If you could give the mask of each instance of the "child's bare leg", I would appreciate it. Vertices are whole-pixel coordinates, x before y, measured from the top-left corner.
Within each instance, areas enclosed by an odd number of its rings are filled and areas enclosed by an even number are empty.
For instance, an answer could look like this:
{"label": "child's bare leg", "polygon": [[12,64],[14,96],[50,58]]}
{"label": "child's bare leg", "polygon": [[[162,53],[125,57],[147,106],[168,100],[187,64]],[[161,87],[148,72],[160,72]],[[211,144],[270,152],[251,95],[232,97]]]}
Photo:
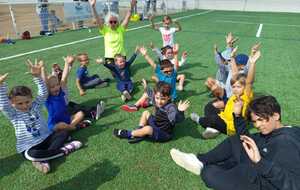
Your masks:
{"label": "child's bare leg", "polygon": [[140,126],[141,126],[143,127],[132,131],[132,133],[131,133],[133,137],[143,137],[148,135],[152,135],[153,134],[153,130],[152,127],[151,127],[147,125],[148,121],[148,120],[150,116],[151,115],[149,111],[144,111],[140,119],[139,127]]}
{"label": "child's bare leg", "polygon": [[73,126],[71,127],[76,129],[76,126],[82,121],[84,117],[84,113],[81,111],[80,111],[75,114],[73,116],[70,126]]}
{"label": "child's bare leg", "polygon": [[178,90],[181,91],[182,91],[184,87],[183,87],[185,79],[185,75],[183,74],[181,74],[177,76],[177,80],[179,81]]}
{"label": "child's bare leg", "polygon": [[76,127],[74,127],[64,122],[60,122],[56,124],[54,128],[55,131],[63,131],[63,130],[67,131],[71,131],[76,130]]}
{"label": "child's bare leg", "polygon": [[84,113],[81,111],[78,112],[74,115],[72,119],[71,124],[68,124],[64,122],[60,122],[55,125],[55,129],[53,130],[58,131],[64,130],[71,131],[72,131],[77,129],[77,125],[82,121],[84,117]]}
{"label": "child's bare leg", "polygon": [[147,93],[143,93],[143,94],[138,101],[134,104],[136,107],[140,107],[144,101],[145,102],[148,98],[148,97]]}
{"label": "child's bare leg", "polygon": [[158,78],[155,76],[151,76],[151,79],[157,83],[158,82],[159,82]]}
{"label": "child's bare leg", "polygon": [[153,133],[153,130],[151,126],[146,125],[146,126],[143,127],[132,131],[132,137],[143,137],[149,135],[150,137]]}
{"label": "child's bare leg", "polygon": [[140,119],[139,126],[146,126],[149,118],[151,114],[150,113],[150,112],[146,110],[146,111],[143,112],[141,118]]}

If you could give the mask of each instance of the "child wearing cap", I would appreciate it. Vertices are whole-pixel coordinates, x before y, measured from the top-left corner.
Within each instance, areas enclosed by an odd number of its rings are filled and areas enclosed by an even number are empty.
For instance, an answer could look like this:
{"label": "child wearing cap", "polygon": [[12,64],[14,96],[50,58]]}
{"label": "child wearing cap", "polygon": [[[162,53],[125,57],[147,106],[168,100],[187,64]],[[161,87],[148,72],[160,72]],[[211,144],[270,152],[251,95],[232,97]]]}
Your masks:
{"label": "child wearing cap", "polygon": [[[260,44],[256,44],[252,47],[250,56],[248,62],[248,57],[242,54],[241,53],[239,57],[235,55],[237,48],[233,50],[230,61],[231,71],[229,74],[228,78],[230,77],[231,92],[232,94],[229,98],[227,102],[223,111],[218,110],[211,104],[206,105],[204,111],[206,116],[200,117],[195,113],[191,113],[191,119],[206,129],[202,134],[203,137],[207,139],[216,137],[220,132],[229,135],[234,135],[236,132],[234,126],[233,116],[234,106],[233,106],[236,101],[240,101],[243,105],[243,109],[242,116],[245,117],[247,107],[249,103],[253,97],[252,87],[254,79],[256,62],[260,56],[260,52],[259,50]],[[235,61],[241,61],[245,62],[246,60],[249,65],[249,71],[247,76],[242,72],[241,72],[244,68],[244,64],[237,65]],[[223,92],[227,94],[227,90]]]}

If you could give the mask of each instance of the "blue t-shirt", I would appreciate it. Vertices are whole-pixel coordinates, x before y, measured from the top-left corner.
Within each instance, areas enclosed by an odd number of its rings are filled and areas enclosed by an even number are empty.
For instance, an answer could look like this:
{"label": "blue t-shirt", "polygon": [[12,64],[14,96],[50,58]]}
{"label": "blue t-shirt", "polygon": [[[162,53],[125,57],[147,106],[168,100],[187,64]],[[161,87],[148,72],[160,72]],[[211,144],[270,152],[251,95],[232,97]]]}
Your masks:
{"label": "blue t-shirt", "polygon": [[54,127],[57,123],[62,122],[69,124],[71,123],[71,116],[68,111],[67,108],[67,103],[65,97],[66,94],[65,93],[61,88],[60,91],[58,95],[56,96],[49,95],[45,103],[45,105],[48,111],[48,126],[49,130],[53,130]]}
{"label": "blue t-shirt", "polygon": [[167,75],[163,73],[160,67],[160,65],[157,65],[155,71],[155,73],[159,81],[162,81],[167,83],[171,85],[171,94],[172,100],[175,100],[177,96],[176,91],[176,85],[177,75],[177,71],[174,69],[172,73],[170,74],[172,75]]}
{"label": "blue t-shirt", "polygon": [[84,83],[88,82],[90,79],[90,77],[88,75],[88,71],[86,66],[80,66],[77,70],[77,77],[80,81],[81,84]]}

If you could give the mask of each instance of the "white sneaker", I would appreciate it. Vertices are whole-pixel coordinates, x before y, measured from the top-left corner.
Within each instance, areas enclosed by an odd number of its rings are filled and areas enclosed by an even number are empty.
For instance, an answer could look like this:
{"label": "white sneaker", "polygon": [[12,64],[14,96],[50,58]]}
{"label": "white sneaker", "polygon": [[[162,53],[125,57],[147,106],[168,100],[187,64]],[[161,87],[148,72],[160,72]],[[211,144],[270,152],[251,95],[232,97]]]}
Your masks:
{"label": "white sneaker", "polygon": [[122,93],[121,98],[124,103],[126,100],[126,98]]}
{"label": "white sneaker", "polygon": [[103,112],[104,112],[105,107],[105,103],[103,101],[99,101],[101,102],[97,104],[96,111],[96,120],[98,120]]}
{"label": "white sneaker", "polygon": [[213,128],[207,127],[203,133],[202,132],[202,137],[205,139],[211,139],[217,137],[220,133],[218,130]]}
{"label": "white sneaker", "polygon": [[65,154],[66,155],[67,155],[75,151],[76,150],[77,150],[82,147],[82,143],[79,141],[72,141],[72,142],[65,144],[64,147],[60,148],[63,150]]}
{"label": "white sneaker", "polygon": [[170,153],[172,158],[175,163],[188,171],[189,171],[196,175],[200,175],[201,171],[203,167],[203,164],[194,154],[190,153],[184,153],[174,148],[170,150]]}
{"label": "white sneaker", "polygon": [[199,123],[199,119],[200,119],[199,115],[193,112],[193,113],[190,114],[190,116],[191,120],[195,121],[198,125]]}
{"label": "white sneaker", "polygon": [[125,95],[126,100],[130,100],[132,98],[128,91],[126,89],[123,93],[124,97]]}

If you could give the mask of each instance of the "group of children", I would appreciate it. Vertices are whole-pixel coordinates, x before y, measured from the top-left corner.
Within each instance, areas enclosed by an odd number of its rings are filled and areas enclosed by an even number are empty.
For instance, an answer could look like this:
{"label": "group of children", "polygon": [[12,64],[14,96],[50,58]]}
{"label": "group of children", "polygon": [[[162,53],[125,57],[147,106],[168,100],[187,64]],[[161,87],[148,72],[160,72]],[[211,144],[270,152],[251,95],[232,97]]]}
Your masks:
{"label": "group of children", "polygon": [[[72,56],[64,57],[64,68],[60,69],[59,64],[54,64],[52,74],[48,75],[42,61],[31,62],[27,60],[31,73],[38,88],[38,95],[34,100],[30,88],[23,86],[16,86],[7,94],[7,87],[5,83],[8,74],[0,75],[0,109],[14,126],[17,140],[17,151],[23,154],[25,158],[31,161],[36,168],[44,173],[48,173],[50,169],[49,160],[68,154],[82,147],[82,142],[70,139],[69,132],[71,131],[88,127],[93,121],[99,119],[104,110],[104,102],[100,101],[93,107],[87,107],[70,101],[67,86],[68,77],[76,59],[80,64],[76,74],[76,83],[80,96],[85,96],[87,89],[107,87],[111,79],[101,79],[98,74],[90,76],[88,72],[89,56],[85,53],[80,53],[76,57]],[[131,77],[130,67],[134,62],[137,56],[141,54],[149,65],[153,68],[154,74],[151,78],[155,82],[155,86],[152,90],[143,78],[144,93],[134,105],[122,105],[121,109],[129,112],[133,112],[150,106],[154,106],[154,112],[144,111],[136,128],[132,130],[120,129],[114,129],[113,133],[116,137],[127,139],[129,143],[136,143],[147,138],[156,142],[165,142],[172,139],[172,134],[175,124],[184,120],[184,112],[189,108],[190,104],[189,100],[175,102],[177,98],[177,91],[184,90],[185,75],[178,74],[180,67],[184,66],[187,58],[187,53],[183,51],[180,61],[178,57],[179,51],[179,45],[175,43],[174,34],[181,30],[180,23],[174,22],[177,27],[172,27],[172,19],[168,16],[163,16],[163,27],[159,27],[153,23],[153,17],[150,17],[152,28],[161,32],[164,46],[160,49],[151,44],[150,48],[157,54],[157,63],[149,56],[147,48],[143,46],[137,46],[132,56],[127,61],[125,56],[117,53],[111,61],[96,59],[97,64],[103,64],[111,73],[116,82],[116,89],[120,92],[123,102],[131,100],[134,87]],[[214,45],[214,54],[218,69],[216,78],[208,78],[205,84],[215,98],[204,107],[204,117],[195,113],[191,113],[191,119],[206,129],[201,136],[206,139],[215,137],[220,133],[228,135],[241,134],[244,129],[238,129],[235,124],[235,113],[239,113],[241,117],[246,118],[248,106],[254,97],[252,86],[255,78],[256,63],[261,55],[259,43],[253,45],[249,55],[237,53],[238,49],[235,44],[238,39],[230,32],[226,37],[226,49],[221,52]],[[45,120],[40,110],[44,104],[47,108],[48,114],[48,124]],[[175,156],[180,153],[173,149],[173,158],[178,165],[182,164]],[[241,112],[235,112],[239,108]]]}

